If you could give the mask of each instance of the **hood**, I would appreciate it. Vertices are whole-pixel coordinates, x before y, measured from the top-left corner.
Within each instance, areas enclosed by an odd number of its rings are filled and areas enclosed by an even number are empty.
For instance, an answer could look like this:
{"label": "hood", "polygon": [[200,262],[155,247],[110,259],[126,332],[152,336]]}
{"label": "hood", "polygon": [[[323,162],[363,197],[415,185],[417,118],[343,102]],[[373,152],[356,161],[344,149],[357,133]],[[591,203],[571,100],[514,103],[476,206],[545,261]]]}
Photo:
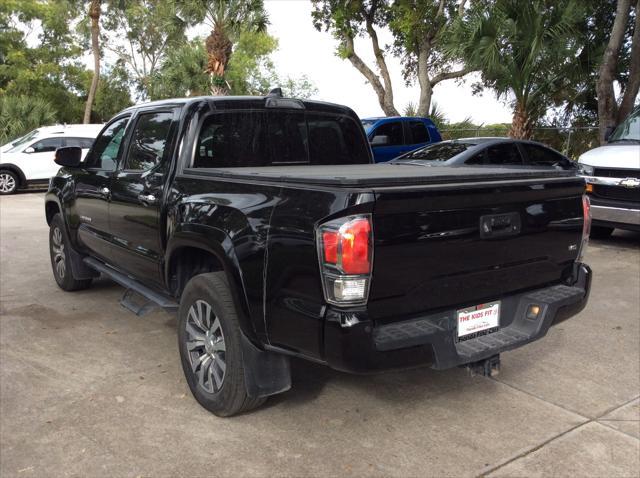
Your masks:
{"label": "hood", "polygon": [[613,168],[640,169],[640,144],[635,144],[623,143],[617,144],[613,143],[590,150],[582,154],[579,158],[578,162],[589,166]]}

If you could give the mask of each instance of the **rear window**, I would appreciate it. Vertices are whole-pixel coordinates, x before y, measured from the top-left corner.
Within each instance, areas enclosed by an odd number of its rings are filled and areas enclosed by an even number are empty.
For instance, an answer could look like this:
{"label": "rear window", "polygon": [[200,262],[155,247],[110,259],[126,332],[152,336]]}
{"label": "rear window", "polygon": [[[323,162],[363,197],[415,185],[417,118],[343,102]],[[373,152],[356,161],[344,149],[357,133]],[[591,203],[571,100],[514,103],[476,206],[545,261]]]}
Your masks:
{"label": "rear window", "polygon": [[301,112],[273,111],[238,111],[211,114],[204,120],[197,139],[192,167],[197,168],[258,167],[262,166],[364,164],[369,162],[369,158],[366,140],[357,124],[353,119],[343,116]]}
{"label": "rear window", "polygon": [[395,161],[410,160],[443,161],[446,161],[467,150],[470,147],[475,145],[472,144],[460,143],[440,142],[414,151],[403,156]]}

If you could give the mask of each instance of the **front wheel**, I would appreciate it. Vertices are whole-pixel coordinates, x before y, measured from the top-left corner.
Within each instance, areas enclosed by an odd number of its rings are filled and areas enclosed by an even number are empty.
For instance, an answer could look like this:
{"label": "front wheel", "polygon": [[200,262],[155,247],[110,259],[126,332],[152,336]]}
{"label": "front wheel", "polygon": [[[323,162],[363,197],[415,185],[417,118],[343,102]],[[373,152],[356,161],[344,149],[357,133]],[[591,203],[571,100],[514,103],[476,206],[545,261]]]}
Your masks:
{"label": "front wheel", "polygon": [[68,242],[63,222],[60,214],[55,214],[51,221],[49,238],[51,263],[54,277],[59,287],[66,291],[71,291],[85,289],[90,286],[92,279],[86,279],[78,280],[74,278],[70,262]]}
{"label": "front wheel", "polygon": [[8,195],[13,194],[18,190],[19,180],[16,174],[11,171],[7,170],[0,170],[0,195]]}
{"label": "front wheel", "polygon": [[244,363],[241,345],[241,332],[234,304],[223,271],[197,275],[189,281],[183,292],[178,313],[178,336],[181,361],[186,380],[195,399],[206,409],[221,417],[227,417],[253,409],[264,403],[265,398],[251,398],[247,394],[244,376]]}

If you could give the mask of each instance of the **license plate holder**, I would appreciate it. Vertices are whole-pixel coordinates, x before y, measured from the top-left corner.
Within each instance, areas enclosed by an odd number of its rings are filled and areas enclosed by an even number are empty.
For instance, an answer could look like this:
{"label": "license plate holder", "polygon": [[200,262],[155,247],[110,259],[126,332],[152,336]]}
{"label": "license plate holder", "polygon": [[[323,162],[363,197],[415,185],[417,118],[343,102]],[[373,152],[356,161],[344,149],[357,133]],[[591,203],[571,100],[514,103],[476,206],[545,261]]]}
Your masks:
{"label": "license plate holder", "polygon": [[500,301],[488,302],[490,303],[481,304],[463,309],[457,310],[457,328],[456,335],[457,341],[465,341],[498,331],[500,327],[500,313],[501,305]]}

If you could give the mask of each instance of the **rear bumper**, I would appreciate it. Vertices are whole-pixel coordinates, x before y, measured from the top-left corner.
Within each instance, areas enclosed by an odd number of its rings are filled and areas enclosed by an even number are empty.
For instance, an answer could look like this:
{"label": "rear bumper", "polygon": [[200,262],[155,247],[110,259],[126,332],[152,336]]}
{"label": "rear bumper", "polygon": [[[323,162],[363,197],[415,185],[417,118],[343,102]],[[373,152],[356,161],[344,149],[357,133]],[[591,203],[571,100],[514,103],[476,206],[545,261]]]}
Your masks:
{"label": "rear bumper", "polygon": [[[436,369],[445,369],[478,361],[536,340],[544,336],[550,327],[580,312],[586,305],[589,294],[592,274],[590,268],[583,264],[576,264],[575,281],[572,285],[557,285],[491,300],[501,300],[501,324],[498,332],[457,343],[457,309],[449,310],[432,315],[377,326],[367,318],[365,312],[345,312],[329,309],[325,327],[325,360],[332,368],[354,373],[364,373],[392,369],[430,365]],[[526,319],[528,305],[537,305],[542,308],[537,320]]]}

